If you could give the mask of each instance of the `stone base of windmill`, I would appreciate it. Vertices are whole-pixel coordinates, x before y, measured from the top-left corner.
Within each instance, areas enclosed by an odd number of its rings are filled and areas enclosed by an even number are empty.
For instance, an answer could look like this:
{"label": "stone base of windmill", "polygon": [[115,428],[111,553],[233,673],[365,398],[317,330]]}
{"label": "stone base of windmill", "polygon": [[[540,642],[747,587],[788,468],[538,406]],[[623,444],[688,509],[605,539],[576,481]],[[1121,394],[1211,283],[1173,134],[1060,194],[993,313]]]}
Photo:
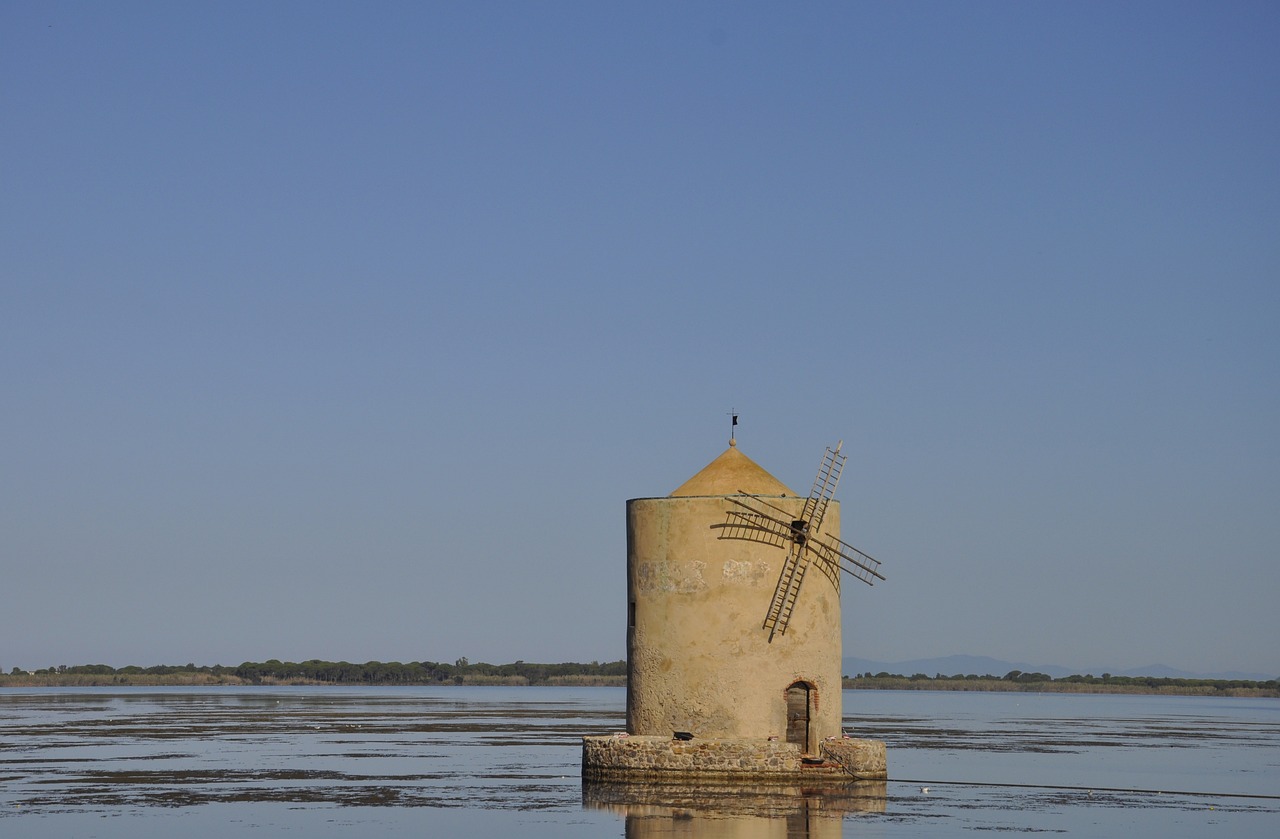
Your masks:
{"label": "stone base of windmill", "polygon": [[610,781],[673,780],[684,777],[707,779],[793,782],[798,779],[831,780],[883,780],[887,778],[886,750],[883,741],[843,737],[822,741],[818,754],[805,754],[798,745],[774,740],[738,739],[674,739],[665,737],[616,734],[583,737],[582,771],[584,779]]}

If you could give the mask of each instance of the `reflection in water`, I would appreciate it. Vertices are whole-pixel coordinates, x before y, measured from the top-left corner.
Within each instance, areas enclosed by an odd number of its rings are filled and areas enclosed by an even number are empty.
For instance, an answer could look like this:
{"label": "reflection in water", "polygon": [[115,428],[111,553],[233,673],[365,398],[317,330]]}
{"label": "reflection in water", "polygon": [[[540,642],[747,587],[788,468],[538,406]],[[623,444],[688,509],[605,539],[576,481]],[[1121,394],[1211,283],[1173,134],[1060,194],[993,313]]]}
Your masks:
{"label": "reflection in water", "polygon": [[583,782],[583,801],[586,808],[611,810],[625,818],[627,839],[654,839],[658,837],[711,837],[729,839],[799,839],[806,837],[838,839],[842,834],[844,816],[856,813],[884,813],[886,806],[886,781],[863,781],[819,786],[779,784],[753,786],[714,784]]}

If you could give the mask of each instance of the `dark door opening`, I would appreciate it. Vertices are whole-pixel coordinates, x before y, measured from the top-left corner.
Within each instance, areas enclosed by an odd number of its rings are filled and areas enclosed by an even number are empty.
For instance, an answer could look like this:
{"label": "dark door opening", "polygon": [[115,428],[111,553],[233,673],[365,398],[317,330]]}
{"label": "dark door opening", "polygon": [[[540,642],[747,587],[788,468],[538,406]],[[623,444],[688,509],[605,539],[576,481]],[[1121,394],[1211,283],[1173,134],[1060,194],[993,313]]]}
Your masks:
{"label": "dark door opening", "polygon": [[810,705],[811,687],[803,682],[797,682],[786,689],[787,720],[786,741],[797,744],[805,753],[809,753]]}

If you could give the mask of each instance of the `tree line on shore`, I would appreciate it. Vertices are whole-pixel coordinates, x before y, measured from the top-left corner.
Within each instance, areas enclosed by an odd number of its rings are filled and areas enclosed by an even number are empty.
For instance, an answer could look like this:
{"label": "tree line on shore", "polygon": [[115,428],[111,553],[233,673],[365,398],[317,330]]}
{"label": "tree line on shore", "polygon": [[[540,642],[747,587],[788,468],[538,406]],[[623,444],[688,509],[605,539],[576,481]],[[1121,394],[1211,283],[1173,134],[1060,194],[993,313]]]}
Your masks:
{"label": "tree line on shore", "polygon": [[1043,673],[1012,670],[1003,676],[966,674],[946,675],[940,673],[930,676],[920,673],[909,675],[868,672],[845,678],[845,687],[857,689],[986,690],[1018,690],[1066,692],[1160,692],[1177,693],[1254,692],[1259,695],[1280,696],[1280,680],[1261,681],[1135,676],[1118,676],[1107,673],[1097,676],[1089,674],[1055,678]]}
{"label": "tree line on shore", "polygon": [[0,684],[23,682],[46,684],[238,683],[249,684],[311,683],[354,685],[521,684],[616,684],[625,682],[626,661],[548,664],[519,661],[508,664],[471,663],[464,656],[452,664],[427,661],[406,663],[371,661],[363,663],[335,662],[316,659],[294,663],[272,659],[262,662],[245,662],[237,666],[158,665],[149,667],[129,666],[117,668],[102,664],[62,666],[26,671],[15,667],[8,676],[0,675]]}
{"label": "tree line on shore", "polygon": [[[295,663],[272,659],[262,662],[245,662],[237,666],[166,665],[113,667],[101,664],[51,667],[27,672],[15,667],[8,675],[0,674],[0,686],[198,685],[203,684],[463,685],[626,685],[626,661],[548,664],[519,661],[508,664],[471,663],[464,657],[452,662],[334,662],[316,659]],[[853,689],[1078,692],[1083,693],[1157,693],[1280,696],[1280,680],[1261,681],[1125,676],[1085,674],[1054,678],[1044,673],[1013,670],[1003,676],[966,674],[943,675],[875,673],[867,672],[845,677],[843,687]]]}

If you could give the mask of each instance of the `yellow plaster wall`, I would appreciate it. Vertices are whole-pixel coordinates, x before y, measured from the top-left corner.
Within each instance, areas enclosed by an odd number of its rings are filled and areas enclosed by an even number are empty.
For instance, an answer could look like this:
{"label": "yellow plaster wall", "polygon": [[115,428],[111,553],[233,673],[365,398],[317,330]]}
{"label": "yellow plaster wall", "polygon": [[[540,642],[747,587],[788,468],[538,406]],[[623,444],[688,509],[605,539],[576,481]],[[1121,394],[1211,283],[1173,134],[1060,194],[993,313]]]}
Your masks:
{"label": "yellow plaster wall", "polygon": [[[786,739],[786,687],[801,679],[818,689],[810,730],[812,750],[823,737],[841,734],[841,620],[838,592],[828,577],[811,564],[785,635],[770,636],[762,627],[787,550],[750,541],[717,539],[720,531],[710,526],[725,522],[728,511],[740,509],[721,496],[632,499],[627,504],[629,614],[635,617],[628,629],[628,732],[638,735],[671,735],[672,731],[689,731],[700,737]],[[821,533],[839,536],[839,504],[832,501],[827,510]],[[805,499],[777,497],[768,500],[799,515]]]}

